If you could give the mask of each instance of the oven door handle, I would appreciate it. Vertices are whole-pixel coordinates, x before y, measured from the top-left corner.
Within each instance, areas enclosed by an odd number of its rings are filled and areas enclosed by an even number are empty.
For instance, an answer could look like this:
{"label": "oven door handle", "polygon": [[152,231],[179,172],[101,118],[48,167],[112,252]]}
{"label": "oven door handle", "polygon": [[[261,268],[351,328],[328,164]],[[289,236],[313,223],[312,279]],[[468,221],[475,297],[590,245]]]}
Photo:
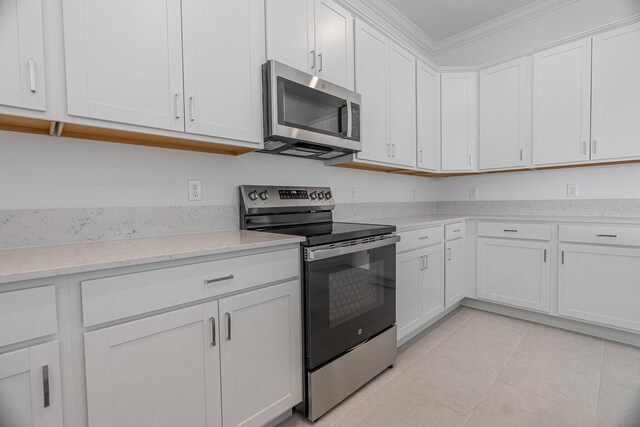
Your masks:
{"label": "oven door handle", "polygon": [[305,254],[305,260],[310,262],[339,256],[383,247],[398,243],[401,239],[399,235],[392,234],[387,237],[375,241],[357,244],[349,246],[341,246],[332,248],[320,247],[316,249],[310,248],[306,249]]}

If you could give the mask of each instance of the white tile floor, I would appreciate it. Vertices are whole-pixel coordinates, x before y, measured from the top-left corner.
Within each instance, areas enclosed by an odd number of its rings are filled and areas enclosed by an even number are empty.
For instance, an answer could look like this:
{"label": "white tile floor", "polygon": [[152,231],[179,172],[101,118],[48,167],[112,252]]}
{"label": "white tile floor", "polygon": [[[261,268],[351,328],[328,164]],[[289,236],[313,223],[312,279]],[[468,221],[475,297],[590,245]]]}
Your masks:
{"label": "white tile floor", "polygon": [[[640,349],[515,319],[462,307],[432,327],[401,349],[396,366],[380,375],[313,425],[319,426],[561,426],[640,426]],[[295,415],[282,423],[283,427],[309,425],[305,419]]]}

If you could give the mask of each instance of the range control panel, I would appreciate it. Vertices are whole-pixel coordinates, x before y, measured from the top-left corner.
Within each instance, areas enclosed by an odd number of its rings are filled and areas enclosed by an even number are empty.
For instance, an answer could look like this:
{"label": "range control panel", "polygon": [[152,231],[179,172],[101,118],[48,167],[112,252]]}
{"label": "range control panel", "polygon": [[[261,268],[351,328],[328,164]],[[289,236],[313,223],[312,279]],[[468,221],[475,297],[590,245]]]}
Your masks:
{"label": "range control panel", "polygon": [[241,202],[245,209],[245,213],[256,213],[260,211],[267,212],[317,210],[332,210],[335,206],[331,189],[327,187],[295,187],[252,185],[247,186],[240,186],[240,190]]}

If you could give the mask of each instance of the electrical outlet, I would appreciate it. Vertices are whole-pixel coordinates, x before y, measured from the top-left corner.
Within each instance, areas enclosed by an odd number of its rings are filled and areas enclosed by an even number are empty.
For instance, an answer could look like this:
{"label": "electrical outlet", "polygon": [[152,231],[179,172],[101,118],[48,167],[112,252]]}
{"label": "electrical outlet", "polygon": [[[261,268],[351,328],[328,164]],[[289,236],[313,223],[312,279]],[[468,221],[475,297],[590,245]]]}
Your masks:
{"label": "electrical outlet", "polygon": [[188,200],[191,201],[201,201],[202,199],[202,192],[201,181],[199,180],[189,180],[188,183]]}
{"label": "electrical outlet", "polygon": [[573,198],[577,197],[578,193],[578,185],[576,184],[568,184],[567,187],[567,197],[572,198]]}
{"label": "electrical outlet", "polygon": [[470,188],[469,195],[469,199],[473,200],[477,200],[478,198],[478,188]]}
{"label": "electrical outlet", "polygon": [[354,202],[356,199],[356,188],[352,187],[351,187],[349,191],[350,199],[351,202]]}

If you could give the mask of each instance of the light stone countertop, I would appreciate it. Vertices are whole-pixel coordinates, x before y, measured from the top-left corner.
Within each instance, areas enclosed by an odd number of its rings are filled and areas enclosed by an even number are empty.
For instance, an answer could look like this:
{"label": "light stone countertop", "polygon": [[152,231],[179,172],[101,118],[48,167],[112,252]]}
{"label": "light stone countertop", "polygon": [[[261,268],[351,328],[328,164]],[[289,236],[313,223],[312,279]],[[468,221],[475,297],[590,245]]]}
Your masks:
{"label": "light stone countertop", "polygon": [[448,224],[466,220],[539,222],[556,223],[589,223],[612,224],[640,225],[640,217],[618,217],[596,216],[550,216],[528,215],[488,215],[466,214],[433,214],[431,215],[425,215],[405,217],[393,217],[372,219],[358,222],[396,226],[398,232],[421,228]]}
{"label": "light stone countertop", "polygon": [[241,230],[120,240],[31,247],[0,250],[0,284],[5,283],[86,272],[113,268],[227,253],[232,252],[294,244],[304,241],[303,237]]}

